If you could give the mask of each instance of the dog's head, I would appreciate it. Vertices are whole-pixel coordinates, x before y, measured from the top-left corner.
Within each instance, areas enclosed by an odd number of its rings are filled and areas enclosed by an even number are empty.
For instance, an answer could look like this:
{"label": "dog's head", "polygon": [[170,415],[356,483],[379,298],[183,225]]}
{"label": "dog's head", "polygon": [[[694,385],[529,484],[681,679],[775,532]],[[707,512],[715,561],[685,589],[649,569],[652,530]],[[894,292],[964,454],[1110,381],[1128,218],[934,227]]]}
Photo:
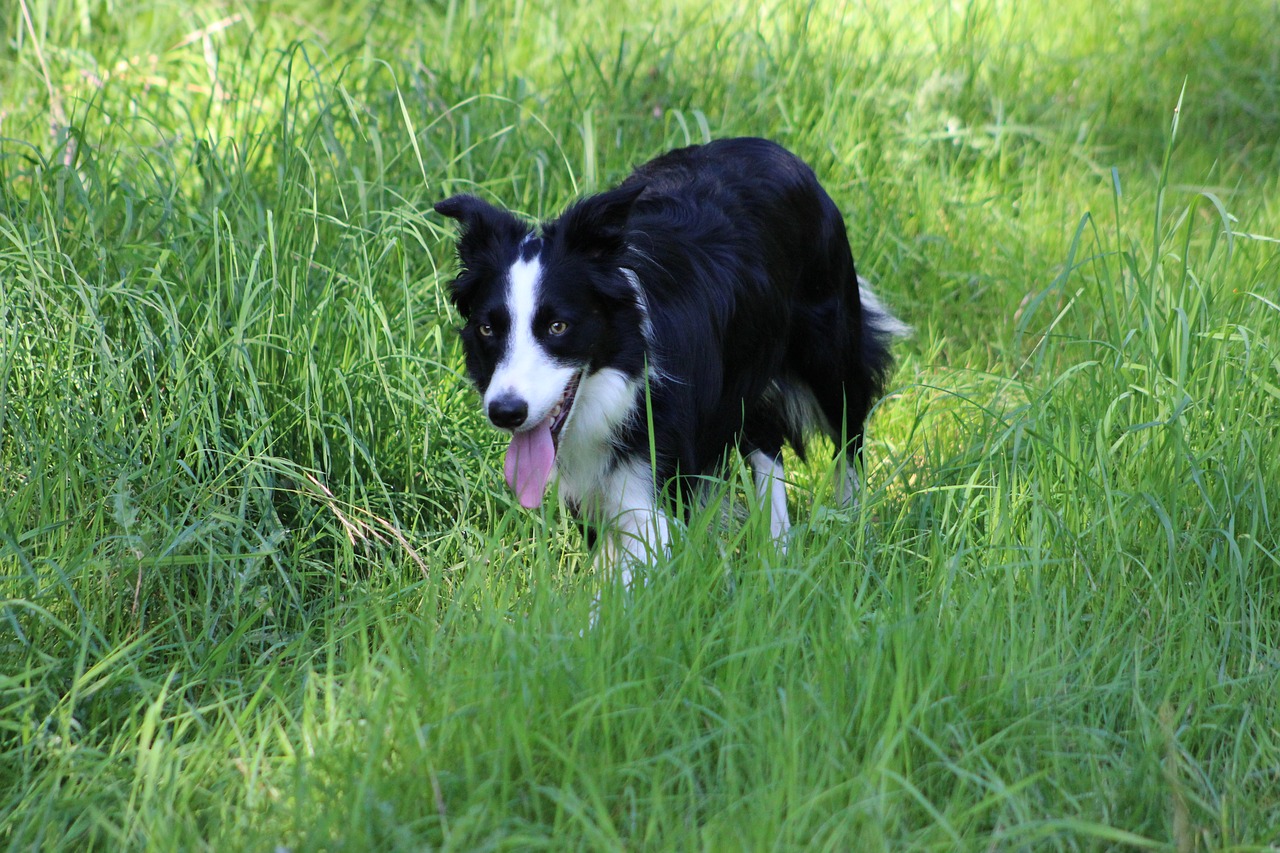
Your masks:
{"label": "dog's head", "polygon": [[562,432],[571,427],[579,390],[594,373],[607,368],[638,376],[644,365],[643,299],[627,267],[627,220],[644,185],[629,185],[582,200],[537,232],[512,214],[471,195],[458,195],[438,203],[434,210],[461,223],[458,251],[462,269],[450,286],[450,298],[466,322],[461,331],[469,375],[483,396],[485,413],[494,426],[514,433],[507,461],[507,477],[524,506],[537,506],[552,469]]}

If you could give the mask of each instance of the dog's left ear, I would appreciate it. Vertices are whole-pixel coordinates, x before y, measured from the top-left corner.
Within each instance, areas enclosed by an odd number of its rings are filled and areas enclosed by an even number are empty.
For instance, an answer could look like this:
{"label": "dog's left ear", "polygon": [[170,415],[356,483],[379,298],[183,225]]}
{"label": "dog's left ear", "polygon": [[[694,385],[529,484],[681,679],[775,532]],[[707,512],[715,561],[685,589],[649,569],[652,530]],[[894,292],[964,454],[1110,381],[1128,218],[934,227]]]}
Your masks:
{"label": "dog's left ear", "polygon": [[603,257],[620,254],[626,247],[626,227],[634,204],[646,188],[646,184],[636,181],[584,199],[571,206],[560,218],[555,228],[562,231],[567,246],[595,257]]}

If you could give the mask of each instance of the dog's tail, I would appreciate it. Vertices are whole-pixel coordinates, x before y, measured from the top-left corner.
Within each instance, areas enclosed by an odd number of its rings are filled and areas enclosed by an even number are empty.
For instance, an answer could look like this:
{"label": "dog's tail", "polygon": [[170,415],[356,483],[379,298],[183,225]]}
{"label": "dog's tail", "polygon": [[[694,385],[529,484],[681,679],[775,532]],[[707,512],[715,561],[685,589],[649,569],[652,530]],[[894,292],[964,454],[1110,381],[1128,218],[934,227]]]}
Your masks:
{"label": "dog's tail", "polygon": [[861,339],[862,359],[876,387],[877,394],[882,391],[892,369],[893,361],[890,347],[895,339],[909,337],[913,332],[913,328],[892,314],[884,305],[871,288],[869,283],[860,274],[857,278],[862,319]]}

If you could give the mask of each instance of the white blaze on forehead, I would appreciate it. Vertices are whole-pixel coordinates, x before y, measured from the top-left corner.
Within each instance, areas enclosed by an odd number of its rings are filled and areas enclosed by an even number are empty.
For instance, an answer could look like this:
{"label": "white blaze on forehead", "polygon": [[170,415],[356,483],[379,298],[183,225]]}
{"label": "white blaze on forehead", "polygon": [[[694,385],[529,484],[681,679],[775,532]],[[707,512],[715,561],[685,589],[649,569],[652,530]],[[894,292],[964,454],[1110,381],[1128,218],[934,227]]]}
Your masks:
{"label": "white blaze on forehead", "polygon": [[529,411],[527,423],[530,427],[544,420],[554,405],[558,402],[574,372],[572,368],[559,366],[535,338],[534,323],[538,307],[543,271],[537,255],[529,259],[519,259],[511,266],[507,276],[506,306],[510,324],[504,353],[493,374],[485,396],[485,405],[498,396],[513,394],[527,403]]}
{"label": "white blaze on forehead", "polygon": [[531,260],[517,260],[509,269],[506,281],[505,305],[509,319],[508,336],[504,352],[491,380],[488,393],[488,397],[514,392],[523,397],[520,386],[535,367],[538,348],[532,332],[532,323],[536,310],[541,274],[541,264],[535,258]]}
{"label": "white blaze on forehead", "polygon": [[506,354],[506,360],[510,360],[519,348],[520,344],[533,345],[532,324],[537,305],[542,269],[539,261],[536,257],[530,260],[517,260],[508,273],[507,305],[511,319],[512,338]]}

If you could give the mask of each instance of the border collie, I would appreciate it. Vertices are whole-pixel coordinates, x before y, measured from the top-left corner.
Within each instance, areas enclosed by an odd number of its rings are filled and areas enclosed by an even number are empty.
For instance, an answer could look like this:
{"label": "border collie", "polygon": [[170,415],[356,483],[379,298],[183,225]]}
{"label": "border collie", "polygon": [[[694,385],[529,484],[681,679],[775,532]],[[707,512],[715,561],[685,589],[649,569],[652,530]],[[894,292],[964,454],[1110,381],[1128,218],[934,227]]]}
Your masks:
{"label": "border collie", "polygon": [[662,498],[700,475],[717,473],[733,447],[745,457],[776,540],[783,544],[789,525],[781,453],[785,441],[803,458],[805,437],[817,430],[829,435],[845,458],[839,496],[847,506],[856,498],[864,421],[891,368],[889,343],[909,329],[886,310],[857,276],[841,213],[805,162],[770,141],[741,137],[675,150],[641,166],[618,187],[573,203],[561,216],[537,228],[473,195],[458,195],[435,204],[435,211],[460,222],[460,272],[450,287],[450,298],[466,322],[461,331],[467,369],[492,425],[511,434],[504,475],[524,508],[538,507],[553,474],[566,505],[587,525],[589,543],[599,530],[605,563],[621,563],[628,584],[631,565],[666,551],[670,529]]}

